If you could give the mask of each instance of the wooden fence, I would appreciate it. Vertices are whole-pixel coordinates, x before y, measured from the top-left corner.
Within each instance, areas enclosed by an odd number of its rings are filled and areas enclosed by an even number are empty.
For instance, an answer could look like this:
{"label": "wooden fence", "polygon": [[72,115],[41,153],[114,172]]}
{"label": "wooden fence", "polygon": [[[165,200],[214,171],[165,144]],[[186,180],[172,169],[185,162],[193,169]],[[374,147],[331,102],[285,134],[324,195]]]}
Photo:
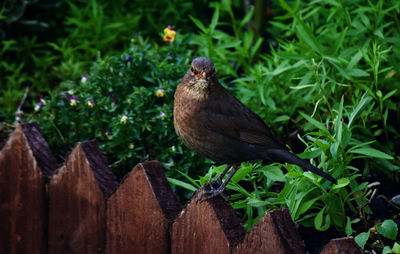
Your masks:
{"label": "wooden fence", "polygon": [[[99,149],[96,141],[78,143],[69,156],[64,165],[58,168],[55,160],[37,125],[32,123],[18,126],[0,153],[0,253],[239,253],[305,253],[305,246],[288,211],[284,209],[267,212],[250,231],[246,233],[232,207],[220,196],[204,202],[196,202],[196,195],[183,208],[166,179],[161,164],[155,160],[138,164],[119,184],[109,169],[105,157]],[[332,239],[320,253],[362,253],[352,238]]]}

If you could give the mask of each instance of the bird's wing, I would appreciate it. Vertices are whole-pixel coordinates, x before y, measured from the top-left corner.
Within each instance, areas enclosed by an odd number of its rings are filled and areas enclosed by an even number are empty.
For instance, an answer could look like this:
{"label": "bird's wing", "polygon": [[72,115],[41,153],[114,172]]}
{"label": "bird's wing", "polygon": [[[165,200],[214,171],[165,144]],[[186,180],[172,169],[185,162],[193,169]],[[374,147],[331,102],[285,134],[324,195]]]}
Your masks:
{"label": "bird's wing", "polygon": [[222,90],[218,93],[213,93],[218,95],[219,98],[210,98],[208,101],[204,110],[207,115],[208,121],[207,127],[220,134],[252,144],[262,144],[277,148],[281,147],[277,141],[273,137],[264,121],[256,114],[244,105],[224,88],[221,86]]}

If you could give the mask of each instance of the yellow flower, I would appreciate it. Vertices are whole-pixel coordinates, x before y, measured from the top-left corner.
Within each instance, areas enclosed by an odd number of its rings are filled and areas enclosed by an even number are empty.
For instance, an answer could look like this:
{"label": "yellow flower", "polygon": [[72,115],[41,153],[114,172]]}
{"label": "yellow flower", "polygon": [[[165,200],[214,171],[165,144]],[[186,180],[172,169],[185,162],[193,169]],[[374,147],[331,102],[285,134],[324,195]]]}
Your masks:
{"label": "yellow flower", "polygon": [[163,97],[164,95],[165,90],[163,88],[159,88],[156,93],[156,96],[159,97]]}
{"label": "yellow flower", "polygon": [[112,140],[113,138],[113,136],[109,134],[111,133],[108,131],[106,131],[105,134],[108,140]]}
{"label": "yellow flower", "polygon": [[165,36],[163,38],[164,41],[167,42],[173,42],[175,38],[176,32],[174,31],[172,26],[168,26],[168,27],[164,29],[164,32]]}
{"label": "yellow flower", "polygon": [[39,111],[41,108],[43,104],[41,103],[43,102],[38,102],[35,107],[34,109],[35,111]]}
{"label": "yellow flower", "polygon": [[88,107],[93,108],[94,104],[92,100],[88,98],[87,101]]}
{"label": "yellow flower", "polygon": [[44,100],[44,96],[41,94],[39,94],[40,100],[41,101],[43,105],[47,105],[46,101]]}
{"label": "yellow flower", "polygon": [[82,83],[86,83],[86,82],[88,78],[89,77],[85,74],[82,74],[81,77],[81,81]]}
{"label": "yellow flower", "polygon": [[120,122],[124,124],[125,124],[127,120],[129,117],[129,116],[125,114],[121,117]]}
{"label": "yellow flower", "polygon": [[78,101],[78,96],[71,96],[71,98],[69,100],[70,105],[72,106],[76,106]]}

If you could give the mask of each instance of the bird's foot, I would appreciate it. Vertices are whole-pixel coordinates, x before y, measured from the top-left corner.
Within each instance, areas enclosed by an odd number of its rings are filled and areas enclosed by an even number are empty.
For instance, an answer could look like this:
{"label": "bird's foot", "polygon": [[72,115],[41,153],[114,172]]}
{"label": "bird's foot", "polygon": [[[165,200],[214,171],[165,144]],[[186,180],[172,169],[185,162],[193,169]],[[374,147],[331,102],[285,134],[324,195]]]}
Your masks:
{"label": "bird's foot", "polygon": [[217,179],[217,180],[210,182],[207,183],[204,188],[202,193],[198,196],[197,201],[201,201],[202,202],[209,199],[213,198],[219,195],[227,201],[229,200],[227,196],[223,194],[224,189],[225,189],[223,185],[222,184],[221,180]]}

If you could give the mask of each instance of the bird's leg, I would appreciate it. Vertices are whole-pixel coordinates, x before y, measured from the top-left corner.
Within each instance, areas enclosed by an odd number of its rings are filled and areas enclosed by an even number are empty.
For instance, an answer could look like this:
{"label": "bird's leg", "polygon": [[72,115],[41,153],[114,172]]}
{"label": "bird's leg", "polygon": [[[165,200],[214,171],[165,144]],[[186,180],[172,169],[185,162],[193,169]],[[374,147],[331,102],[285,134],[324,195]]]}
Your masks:
{"label": "bird's leg", "polygon": [[[230,173],[228,175],[225,181],[221,184],[220,184],[218,188],[214,188],[214,187],[211,183],[210,186],[209,184],[210,188],[209,190],[205,190],[199,195],[198,200],[199,201],[204,201],[208,199],[212,198],[220,194],[224,191],[226,186],[233,176],[237,171],[239,169],[239,165],[234,165]],[[221,174],[220,176],[223,174],[226,174],[227,168],[229,168],[229,165]],[[220,177],[216,180],[218,181]],[[223,177],[222,175],[221,179]]]}
{"label": "bird's leg", "polygon": [[223,178],[226,174],[229,169],[230,169],[231,165],[227,165],[225,168],[217,178],[217,179],[211,182],[211,184],[213,187],[215,183],[218,186],[220,186],[222,183]]}

